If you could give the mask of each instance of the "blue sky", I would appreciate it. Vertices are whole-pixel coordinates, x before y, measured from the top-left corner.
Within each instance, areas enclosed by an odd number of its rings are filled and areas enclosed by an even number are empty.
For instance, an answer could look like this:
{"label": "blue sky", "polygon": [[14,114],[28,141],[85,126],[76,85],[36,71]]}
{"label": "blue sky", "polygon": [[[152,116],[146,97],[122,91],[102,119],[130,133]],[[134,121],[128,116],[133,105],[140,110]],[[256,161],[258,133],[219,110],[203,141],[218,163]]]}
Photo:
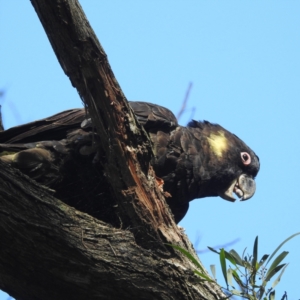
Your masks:
{"label": "blue sky", "polygon": [[[181,223],[193,243],[197,241],[197,249],[202,250],[208,246],[221,245],[239,239],[232,247],[241,253],[246,246],[251,253],[255,237],[259,235],[259,256],[273,251],[285,238],[300,230],[298,182],[300,138],[299,128],[300,108],[299,100],[300,88],[300,1],[157,1],[106,1],[81,1],[81,5],[107,54],[113,70],[127,98],[133,100],[153,102],[170,108],[175,114],[179,111],[189,82],[193,83],[187,108],[197,108],[193,118],[218,123],[244,140],[260,156],[261,170],[257,178],[257,192],[250,201],[231,203],[218,198],[199,199],[192,202],[188,214]],[[82,106],[80,98],[59,65],[30,1],[0,1],[0,88],[7,91],[1,102],[5,128],[48,116],[66,109]],[[296,237],[282,248],[290,252],[285,261],[290,263],[276,290],[278,299],[286,290],[290,299],[300,299],[299,253],[300,237]],[[199,256],[207,269],[210,264],[218,264],[218,257],[208,252]],[[190,116],[189,111],[179,120],[182,125],[186,124]],[[222,275],[218,270],[217,278],[221,279]]]}

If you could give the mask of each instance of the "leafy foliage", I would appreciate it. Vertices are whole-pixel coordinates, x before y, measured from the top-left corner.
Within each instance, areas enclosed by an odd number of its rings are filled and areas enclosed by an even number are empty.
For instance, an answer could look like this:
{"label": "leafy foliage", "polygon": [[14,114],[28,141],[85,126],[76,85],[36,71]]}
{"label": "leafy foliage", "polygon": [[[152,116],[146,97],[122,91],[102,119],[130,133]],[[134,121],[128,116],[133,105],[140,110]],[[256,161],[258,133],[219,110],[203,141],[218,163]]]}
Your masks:
{"label": "leafy foliage", "polygon": [[[258,261],[258,237],[255,238],[252,254],[245,254],[246,248],[241,256],[233,249],[228,252],[223,248],[218,251],[208,246],[210,250],[219,255],[221,270],[227,287],[222,289],[228,296],[226,299],[236,296],[251,300],[275,300],[275,288],[279,282],[288,264],[286,263],[281,263],[289,252],[285,251],[282,252],[275,257],[276,254],[285,243],[294,237],[300,234],[299,232],[292,235],[281,243],[273,252],[271,255],[265,254]],[[201,271],[196,270],[193,272],[202,278],[200,279],[216,283],[216,277],[215,266],[211,265],[212,274],[215,280],[210,279],[197,259],[192,256],[189,252],[176,245],[170,245],[189,258],[192,263]],[[278,275],[272,283],[271,287],[267,289],[267,285],[275,275]],[[285,293],[281,299],[287,299],[287,294]],[[227,262],[229,263],[229,267],[227,267]],[[272,264],[267,268],[269,263]]]}

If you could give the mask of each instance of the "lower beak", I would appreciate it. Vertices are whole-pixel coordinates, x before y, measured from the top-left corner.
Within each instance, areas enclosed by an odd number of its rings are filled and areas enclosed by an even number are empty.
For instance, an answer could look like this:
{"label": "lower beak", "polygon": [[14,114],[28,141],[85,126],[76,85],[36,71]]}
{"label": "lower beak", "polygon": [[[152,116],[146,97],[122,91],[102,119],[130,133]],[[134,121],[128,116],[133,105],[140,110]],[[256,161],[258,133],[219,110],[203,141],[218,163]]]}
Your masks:
{"label": "lower beak", "polygon": [[219,193],[219,196],[224,199],[229,201],[234,202],[236,199],[233,194],[234,193],[239,197],[241,201],[247,200],[251,198],[254,194],[256,189],[256,184],[254,179],[245,174],[243,174],[233,181],[232,182],[226,191]]}

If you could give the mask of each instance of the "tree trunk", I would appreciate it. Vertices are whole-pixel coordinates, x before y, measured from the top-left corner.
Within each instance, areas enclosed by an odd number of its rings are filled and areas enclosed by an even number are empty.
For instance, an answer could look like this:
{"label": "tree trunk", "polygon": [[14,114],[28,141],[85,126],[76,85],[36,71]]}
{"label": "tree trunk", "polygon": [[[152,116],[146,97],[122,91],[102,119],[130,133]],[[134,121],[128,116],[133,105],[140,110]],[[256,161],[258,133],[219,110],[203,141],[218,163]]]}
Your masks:
{"label": "tree trunk", "polygon": [[52,191],[38,184],[18,171],[0,163],[0,211],[1,215],[0,228],[0,288],[18,299],[219,299],[224,296],[217,285],[200,281],[192,272],[193,267],[188,259],[165,244],[176,244],[193,253],[193,249],[185,234],[181,232],[175,223],[163,196],[155,181],[155,175],[150,165],[152,150],[147,136],[135,119],[109,65],[106,55],[89,24],[77,0],[31,0],[60,63],[64,71],[78,91],[91,116],[101,142],[98,146],[102,154],[102,167],[109,184],[110,195],[112,202],[117,203],[117,211],[122,225],[119,229],[74,209],[52,196]]}

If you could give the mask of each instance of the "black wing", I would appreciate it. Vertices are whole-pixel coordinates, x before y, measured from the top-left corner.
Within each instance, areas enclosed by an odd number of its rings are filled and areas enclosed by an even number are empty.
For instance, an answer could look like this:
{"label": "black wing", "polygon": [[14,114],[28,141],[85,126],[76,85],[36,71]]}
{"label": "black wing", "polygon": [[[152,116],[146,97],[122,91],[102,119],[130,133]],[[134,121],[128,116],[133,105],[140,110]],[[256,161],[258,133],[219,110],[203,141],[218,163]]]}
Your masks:
{"label": "black wing", "polygon": [[157,129],[161,129],[166,128],[171,129],[177,127],[178,123],[176,118],[172,112],[168,109],[164,107],[154,104],[146,102],[134,102],[128,101],[133,111],[141,125],[143,125],[145,129],[151,131]]}
{"label": "black wing", "polygon": [[60,140],[66,138],[67,132],[71,130],[80,128],[80,124],[86,117],[86,113],[84,109],[71,109],[46,118],[11,128],[4,131],[0,133],[0,143],[12,144],[13,143],[30,143],[39,141],[50,140]]}

